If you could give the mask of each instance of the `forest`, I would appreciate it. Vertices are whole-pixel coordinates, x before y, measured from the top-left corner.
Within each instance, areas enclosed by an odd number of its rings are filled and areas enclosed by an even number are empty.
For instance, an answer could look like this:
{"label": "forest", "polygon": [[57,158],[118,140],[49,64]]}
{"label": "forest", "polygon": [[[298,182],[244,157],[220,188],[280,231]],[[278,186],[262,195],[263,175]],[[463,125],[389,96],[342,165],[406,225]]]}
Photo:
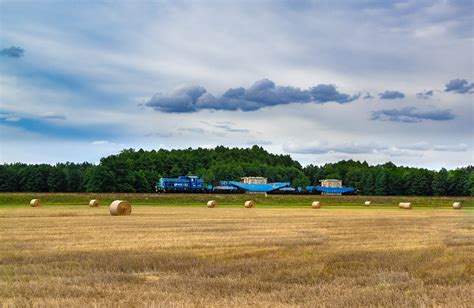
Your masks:
{"label": "forest", "polygon": [[278,155],[270,153],[258,146],[247,148],[231,148],[219,146],[212,149],[199,148],[193,149],[168,150],[162,149],[149,151],[129,149],[124,150],[118,154],[102,158],[99,164],[84,163],[32,164],[17,163],[0,165],[0,192],[154,192],[156,181],[161,177],[176,177],[180,175],[198,175],[211,185],[217,185],[220,180],[238,180],[244,176],[265,176],[271,182],[288,181],[295,187],[304,187],[310,185],[317,185],[319,180],[327,178],[343,179],[344,186],[355,187],[359,195],[407,195],[430,196],[474,196],[474,166],[469,166],[452,170],[443,169],[436,171],[426,169],[398,166],[390,162],[379,165],[370,165],[366,162],[345,160],[320,166],[311,164],[304,167],[288,155]]}

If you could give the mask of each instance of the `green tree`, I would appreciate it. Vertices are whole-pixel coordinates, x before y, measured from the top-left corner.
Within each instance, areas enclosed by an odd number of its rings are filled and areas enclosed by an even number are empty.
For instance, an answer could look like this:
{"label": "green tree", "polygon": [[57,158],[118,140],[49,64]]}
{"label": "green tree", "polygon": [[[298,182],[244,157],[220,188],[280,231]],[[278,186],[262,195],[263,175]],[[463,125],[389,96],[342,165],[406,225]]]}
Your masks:
{"label": "green tree", "polygon": [[373,174],[370,170],[363,174],[363,184],[364,182],[363,193],[365,195],[374,195],[375,193],[375,179]]}
{"label": "green tree", "polygon": [[134,178],[133,189],[134,191],[139,193],[152,192],[153,190],[153,185],[150,185],[143,170],[139,170],[134,173]]}
{"label": "green tree", "polygon": [[13,170],[13,167],[8,165],[0,165],[0,191],[3,192],[11,192],[18,191],[18,177],[17,173]]}
{"label": "green tree", "polygon": [[292,182],[292,186],[295,187],[300,187],[304,188],[308,186],[309,186],[310,182],[308,178],[307,178],[303,173],[296,177],[295,177],[293,181]]}
{"label": "green tree", "polygon": [[85,175],[85,187],[87,192],[116,192],[117,190],[115,178],[114,173],[106,167],[98,165],[99,166],[88,169]]}
{"label": "green tree", "polygon": [[67,181],[65,173],[59,168],[58,167],[54,167],[50,170],[49,175],[47,180],[48,188],[49,192],[66,192],[67,190]]}
{"label": "green tree", "polygon": [[48,165],[43,164],[41,165],[33,165],[32,168],[28,168],[24,169],[25,172],[22,177],[24,182],[23,183],[23,187],[24,191],[29,192],[49,192],[47,180],[49,176],[49,172],[52,167]]}
{"label": "green tree", "polygon": [[444,168],[441,169],[441,170],[434,175],[432,185],[433,195],[438,196],[443,196],[447,195],[448,187],[448,171]]}
{"label": "green tree", "polygon": [[382,169],[377,175],[376,177],[375,184],[375,194],[378,195],[388,195],[389,189],[389,185],[386,171]]}
{"label": "green tree", "polygon": [[469,176],[469,180],[468,182],[469,186],[469,190],[470,196],[474,196],[474,172],[471,171]]}

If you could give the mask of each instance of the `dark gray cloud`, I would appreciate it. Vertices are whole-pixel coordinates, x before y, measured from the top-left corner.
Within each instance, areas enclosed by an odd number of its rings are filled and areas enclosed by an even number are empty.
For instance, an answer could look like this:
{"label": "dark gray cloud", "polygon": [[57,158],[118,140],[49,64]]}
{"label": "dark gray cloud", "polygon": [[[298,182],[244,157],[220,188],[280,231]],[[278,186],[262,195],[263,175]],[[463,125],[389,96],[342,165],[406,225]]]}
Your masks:
{"label": "dark gray cloud", "polygon": [[405,97],[405,94],[399,91],[386,90],[385,92],[381,93],[379,93],[380,98],[383,99],[400,99]]}
{"label": "dark gray cloud", "polygon": [[432,97],[434,93],[434,91],[433,90],[429,90],[427,91],[423,91],[416,94],[417,98],[424,99],[428,99]]}
{"label": "dark gray cloud", "polygon": [[145,102],[146,105],[152,107],[156,110],[164,112],[192,112],[197,111],[197,103],[198,99],[202,97],[206,93],[206,89],[202,87],[198,86],[181,86],[176,89],[169,95],[164,95],[160,93],[155,94],[152,98]]}
{"label": "dark gray cloud", "polygon": [[292,87],[276,86],[272,80],[264,79],[254,83],[252,86],[246,89],[242,87],[236,88],[230,88],[219,97],[216,97],[210,94],[204,95],[197,101],[197,109],[231,110],[254,111],[266,107],[284,104],[295,103],[304,103],[312,101],[309,91],[300,90],[299,88]]}
{"label": "dark gray cloud", "polygon": [[302,90],[298,88],[289,86],[278,86],[272,81],[268,79],[263,79],[256,82],[249,88],[231,88],[226,91],[220,96],[215,96],[207,92],[205,88],[198,86],[183,86],[177,89],[168,95],[158,93],[144,103],[147,106],[152,107],[157,111],[178,113],[193,112],[204,109],[221,110],[231,110],[254,111],[266,107],[294,103],[324,103],[328,102],[347,103],[357,99],[359,95],[352,96],[339,92],[334,85],[328,84],[320,84],[308,90]]}
{"label": "dark gray cloud", "polygon": [[0,50],[0,55],[3,56],[14,58],[18,58],[22,57],[24,53],[24,49],[15,46],[11,46],[11,47]]}
{"label": "dark gray cloud", "polygon": [[314,101],[318,103],[332,102],[343,103],[347,103],[352,101],[360,97],[360,94],[351,96],[347,94],[341,93],[337,91],[335,86],[331,84],[325,85],[327,84],[322,84],[312,87],[310,91]]}
{"label": "dark gray cloud", "polygon": [[461,94],[469,93],[473,93],[474,87],[474,83],[469,83],[467,80],[463,79],[455,79],[450,81],[445,85],[446,87],[444,91],[447,92],[453,92]]}
{"label": "dark gray cloud", "polygon": [[371,120],[389,121],[411,123],[420,122],[424,120],[441,121],[451,120],[455,118],[450,109],[442,110],[433,110],[423,111],[418,109],[414,107],[406,107],[399,109],[387,109],[383,110],[373,111],[371,116]]}

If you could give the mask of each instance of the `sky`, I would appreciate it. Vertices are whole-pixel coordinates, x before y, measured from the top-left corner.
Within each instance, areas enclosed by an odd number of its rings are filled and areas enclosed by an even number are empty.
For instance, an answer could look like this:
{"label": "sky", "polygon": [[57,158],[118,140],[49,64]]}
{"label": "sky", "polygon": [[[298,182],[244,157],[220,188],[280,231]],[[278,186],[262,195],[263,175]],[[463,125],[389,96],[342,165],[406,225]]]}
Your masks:
{"label": "sky", "polygon": [[474,164],[474,1],[289,1],[258,1],[196,0],[189,1],[0,1],[0,163],[23,162],[27,163],[88,162],[98,163],[101,157],[119,153],[123,148],[166,149],[224,146],[247,147],[256,144],[273,153],[288,154],[303,164],[324,164],[350,158],[375,164],[391,161],[396,164],[434,169],[459,167]]}

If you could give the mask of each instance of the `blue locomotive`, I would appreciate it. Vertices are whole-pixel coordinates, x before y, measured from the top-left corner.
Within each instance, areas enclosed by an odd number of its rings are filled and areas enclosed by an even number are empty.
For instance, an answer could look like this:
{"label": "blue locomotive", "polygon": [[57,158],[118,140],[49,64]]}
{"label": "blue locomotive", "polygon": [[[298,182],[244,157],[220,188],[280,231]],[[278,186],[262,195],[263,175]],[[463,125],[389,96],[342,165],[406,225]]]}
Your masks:
{"label": "blue locomotive", "polygon": [[204,181],[197,176],[180,176],[177,178],[162,178],[156,183],[155,188],[157,192],[206,192],[207,188],[204,183]]}

